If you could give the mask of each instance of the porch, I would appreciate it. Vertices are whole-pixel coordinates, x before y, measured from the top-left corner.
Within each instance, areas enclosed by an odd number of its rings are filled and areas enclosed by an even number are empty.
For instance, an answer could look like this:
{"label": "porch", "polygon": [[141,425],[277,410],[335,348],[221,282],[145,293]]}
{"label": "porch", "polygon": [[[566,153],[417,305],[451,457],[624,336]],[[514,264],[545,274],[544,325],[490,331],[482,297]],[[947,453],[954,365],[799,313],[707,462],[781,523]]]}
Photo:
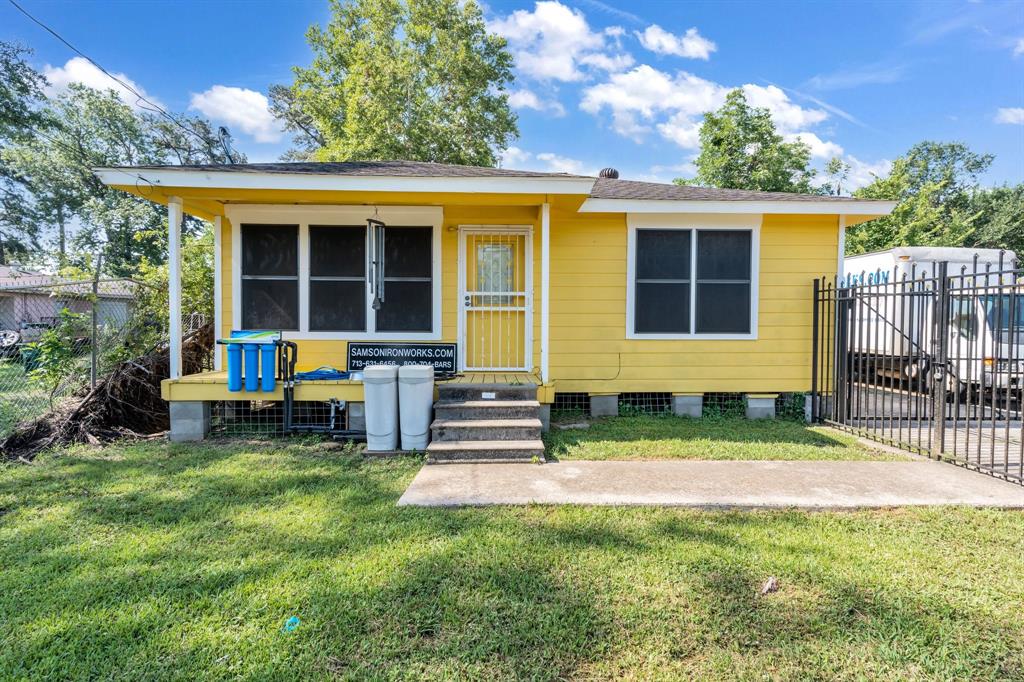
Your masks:
{"label": "porch", "polygon": [[[169,401],[189,401],[208,402],[245,400],[278,401],[283,400],[283,390],[279,383],[274,392],[232,392],[227,389],[227,371],[211,371],[165,380],[162,384],[162,397]],[[553,402],[555,389],[553,382],[543,383],[539,372],[465,372],[450,378],[437,380],[436,384],[457,385],[537,385],[538,401],[543,404]],[[349,402],[360,402],[364,401],[362,380],[313,380],[297,382],[295,388],[295,401],[328,401],[334,399]]]}

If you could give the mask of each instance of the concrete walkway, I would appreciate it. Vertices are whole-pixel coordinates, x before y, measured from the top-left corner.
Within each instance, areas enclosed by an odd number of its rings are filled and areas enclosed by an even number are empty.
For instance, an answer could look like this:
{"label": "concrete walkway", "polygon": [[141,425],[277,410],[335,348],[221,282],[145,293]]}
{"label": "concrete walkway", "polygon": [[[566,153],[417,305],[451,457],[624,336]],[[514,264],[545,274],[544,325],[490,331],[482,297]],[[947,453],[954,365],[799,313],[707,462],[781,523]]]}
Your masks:
{"label": "concrete walkway", "polygon": [[425,465],[399,500],[398,505],[425,506],[452,506],[509,504],[654,505],[706,508],[773,508],[846,509],[933,505],[960,505],[980,507],[1024,508],[1024,487],[946,463],[924,461],[898,462],[830,461],[569,461],[540,465],[513,463]]}

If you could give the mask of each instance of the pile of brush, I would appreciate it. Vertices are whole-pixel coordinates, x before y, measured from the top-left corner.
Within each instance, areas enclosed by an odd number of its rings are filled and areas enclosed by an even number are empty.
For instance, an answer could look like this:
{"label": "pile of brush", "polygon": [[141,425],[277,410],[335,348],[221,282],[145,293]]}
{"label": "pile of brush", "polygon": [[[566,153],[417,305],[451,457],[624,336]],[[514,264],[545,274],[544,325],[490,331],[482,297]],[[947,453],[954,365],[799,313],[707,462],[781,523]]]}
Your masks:
{"label": "pile of brush", "polygon": [[[123,438],[141,438],[164,432],[169,428],[168,404],[161,398],[161,381],[169,377],[169,351],[167,345],[162,345],[146,355],[120,363],[91,389],[85,389],[53,410],[31,421],[20,425],[0,443],[0,458],[28,461],[41,451],[53,447],[78,443],[100,444]],[[205,368],[213,346],[213,325],[206,325],[184,336],[182,352],[182,374],[198,373]]]}

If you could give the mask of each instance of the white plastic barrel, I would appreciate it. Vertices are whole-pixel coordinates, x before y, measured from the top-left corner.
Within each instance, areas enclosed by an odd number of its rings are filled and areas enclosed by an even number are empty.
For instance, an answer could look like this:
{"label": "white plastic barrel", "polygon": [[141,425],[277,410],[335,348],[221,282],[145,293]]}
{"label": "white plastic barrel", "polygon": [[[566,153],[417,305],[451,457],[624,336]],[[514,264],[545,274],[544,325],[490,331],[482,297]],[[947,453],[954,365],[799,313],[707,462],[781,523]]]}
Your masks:
{"label": "white plastic barrel", "polygon": [[400,368],[398,374],[400,424],[402,450],[424,450],[428,444],[433,402],[433,389],[434,369],[432,365],[407,365]]}
{"label": "white plastic barrel", "polygon": [[367,434],[367,449],[371,451],[392,451],[397,449],[398,439],[397,367],[389,365],[372,365],[365,367],[363,374],[366,428]]}

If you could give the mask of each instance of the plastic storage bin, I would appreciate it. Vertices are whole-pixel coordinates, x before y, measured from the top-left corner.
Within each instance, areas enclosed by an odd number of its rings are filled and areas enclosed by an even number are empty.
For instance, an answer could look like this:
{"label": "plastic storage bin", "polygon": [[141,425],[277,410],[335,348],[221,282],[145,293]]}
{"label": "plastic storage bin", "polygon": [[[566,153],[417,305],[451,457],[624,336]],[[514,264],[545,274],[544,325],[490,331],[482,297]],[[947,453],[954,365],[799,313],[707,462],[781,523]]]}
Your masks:
{"label": "plastic storage bin", "polygon": [[398,368],[398,381],[401,446],[403,450],[424,450],[428,443],[433,404],[433,389],[434,369],[432,365],[409,365]]}
{"label": "plastic storage bin", "polygon": [[372,451],[392,451],[397,449],[398,441],[398,421],[397,380],[398,368],[391,365],[371,365],[364,368],[363,376],[367,439],[367,450]]}
{"label": "plastic storage bin", "polygon": [[242,390],[243,383],[242,376],[242,349],[240,344],[234,343],[226,344],[227,354],[228,390],[231,392],[238,392]]}

